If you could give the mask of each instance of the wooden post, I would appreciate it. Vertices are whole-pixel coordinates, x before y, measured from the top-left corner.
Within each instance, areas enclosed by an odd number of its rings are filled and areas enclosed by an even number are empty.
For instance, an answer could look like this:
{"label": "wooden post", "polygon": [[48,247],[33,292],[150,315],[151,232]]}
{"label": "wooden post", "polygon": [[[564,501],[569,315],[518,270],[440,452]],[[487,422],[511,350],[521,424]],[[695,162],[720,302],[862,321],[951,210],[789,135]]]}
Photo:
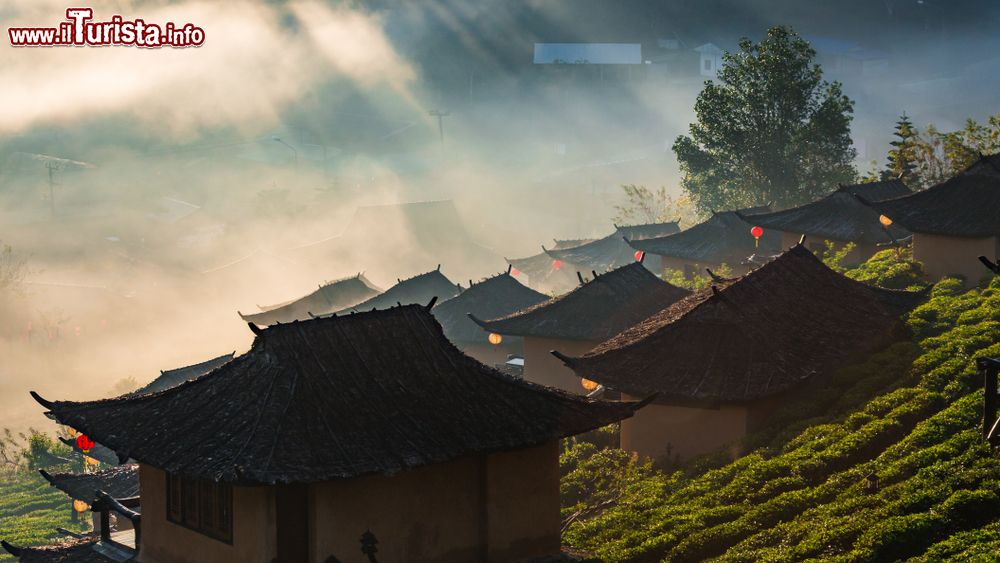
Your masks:
{"label": "wooden post", "polygon": [[100,515],[101,526],[100,535],[102,541],[109,541],[111,537],[110,515],[108,506],[101,506]]}

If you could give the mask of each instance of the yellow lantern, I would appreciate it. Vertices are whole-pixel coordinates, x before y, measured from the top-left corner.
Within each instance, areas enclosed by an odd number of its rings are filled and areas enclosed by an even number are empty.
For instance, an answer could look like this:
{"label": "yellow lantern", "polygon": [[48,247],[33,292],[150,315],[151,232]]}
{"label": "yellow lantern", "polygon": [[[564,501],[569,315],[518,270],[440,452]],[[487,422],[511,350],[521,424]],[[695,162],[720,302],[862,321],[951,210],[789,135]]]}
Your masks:
{"label": "yellow lantern", "polygon": [[880,215],[879,220],[880,224],[885,228],[888,228],[893,222],[891,219],[884,215]]}
{"label": "yellow lantern", "polygon": [[96,467],[100,464],[99,460],[96,459],[86,455],[83,455],[85,464],[89,467]]}
{"label": "yellow lantern", "polygon": [[587,392],[594,391],[600,385],[596,382],[585,378],[581,378],[581,384],[584,390],[589,391]]}
{"label": "yellow lantern", "polygon": [[499,345],[502,343],[503,339],[501,335],[496,333],[490,333],[488,337],[489,343],[493,345]]}
{"label": "yellow lantern", "polygon": [[73,508],[76,512],[81,513],[85,512],[90,509],[89,504],[81,500],[77,499],[73,501]]}

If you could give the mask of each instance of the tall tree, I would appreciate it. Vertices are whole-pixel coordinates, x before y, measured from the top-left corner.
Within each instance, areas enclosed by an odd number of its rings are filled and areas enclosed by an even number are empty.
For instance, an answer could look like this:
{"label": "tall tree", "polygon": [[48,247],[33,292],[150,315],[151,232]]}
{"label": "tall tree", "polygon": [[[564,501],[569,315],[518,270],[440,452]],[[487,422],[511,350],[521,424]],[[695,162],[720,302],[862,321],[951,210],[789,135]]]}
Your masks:
{"label": "tall tree", "polygon": [[840,83],[823,81],[821,68],[813,62],[816,53],[805,40],[788,28],[780,26],[771,29],[758,44],[742,38],[737,52],[723,55],[724,63],[715,80],[707,81],[695,104],[697,121],[690,126],[690,136],[678,136],[673,146],[683,174],[682,185],[700,211],[735,209],[770,202],[780,207],[802,204],[830,192],[838,182],[848,182],[857,177],[852,162],[856,155],[849,135],[854,103],[842,92]]}
{"label": "tall tree", "polygon": [[917,170],[917,163],[920,140],[918,132],[904,111],[897,123],[894,133],[895,139],[890,142],[891,148],[888,153],[888,166],[886,170],[886,177],[898,177],[910,186],[916,186],[919,181]]}

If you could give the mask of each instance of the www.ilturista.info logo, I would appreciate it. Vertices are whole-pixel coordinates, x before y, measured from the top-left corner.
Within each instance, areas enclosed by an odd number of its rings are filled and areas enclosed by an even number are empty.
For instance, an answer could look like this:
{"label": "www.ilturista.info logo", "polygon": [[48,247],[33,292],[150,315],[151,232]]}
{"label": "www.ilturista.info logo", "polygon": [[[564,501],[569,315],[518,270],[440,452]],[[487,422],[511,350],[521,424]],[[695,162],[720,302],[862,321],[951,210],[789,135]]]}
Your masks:
{"label": "www.ilturista.info logo", "polygon": [[201,46],[205,40],[205,33],[203,29],[190,23],[182,25],[169,22],[162,24],[148,23],[141,19],[126,21],[119,15],[113,15],[109,21],[99,22],[92,21],[94,11],[90,8],[74,8],[66,9],[66,21],[59,23],[58,27],[12,27],[8,29],[11,45],[17,47],[56,46],[134,46],[150,48],[171,47],[177,48]]}

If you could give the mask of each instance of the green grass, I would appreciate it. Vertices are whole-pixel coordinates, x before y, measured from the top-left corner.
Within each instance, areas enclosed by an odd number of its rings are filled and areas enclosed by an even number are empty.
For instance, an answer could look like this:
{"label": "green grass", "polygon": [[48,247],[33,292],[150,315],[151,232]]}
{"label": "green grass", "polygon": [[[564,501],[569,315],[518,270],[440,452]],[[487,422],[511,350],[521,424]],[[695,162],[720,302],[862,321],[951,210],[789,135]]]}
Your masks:
{"label": "green grass", "polygon": [[[973,559],[994,554],[1000,545],[1000,459],[980,438],[981,383],[974,367],[975,357],[1000,355],[1000,279],[996,278],[989,288],[964,292],[950,280],[933,288],[930,300],[908,316],[915,342],[899,344],[833,376],[805,394],[802,405],[790,406],[779,424],[743,441],[757,449],[734,462],[709,456],[671,472],[631,463],[627,456],[584,444],[571,445],[563,455],[563,516],[575,517],[564,532],[564,542],[592,552],[607,561],[799,561],[809,559],[853,561],[939,560],[943,558]],[[865,477],[873,471],[881,479],[877,491],[867,491]]]}
{"label": "green grass", "polygon": [[[35,472],[21,471],[17,472],[0,474],[0,538],[19,546],[47,544],[60,537],[54,528],[61,527],[75,531],[85,531],[90,529],[89,520],[85,523],[74,523],[70,515],[70,499],[62,492],[52,487]],[[0,555],[0,561],[5,562],[16,560],[3,551]]]}

